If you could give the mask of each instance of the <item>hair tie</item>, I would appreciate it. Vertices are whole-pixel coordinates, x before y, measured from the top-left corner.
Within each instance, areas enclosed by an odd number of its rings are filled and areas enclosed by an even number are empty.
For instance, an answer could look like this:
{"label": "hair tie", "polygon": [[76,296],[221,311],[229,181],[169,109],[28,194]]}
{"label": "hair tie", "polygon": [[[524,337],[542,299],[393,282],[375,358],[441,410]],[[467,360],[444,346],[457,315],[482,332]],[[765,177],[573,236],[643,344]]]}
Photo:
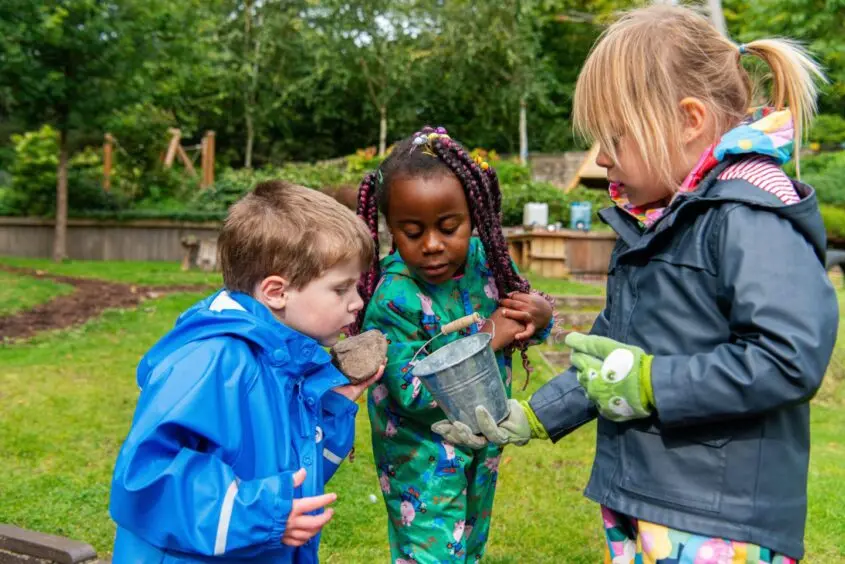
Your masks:
{"label": "hair tie", "polygon": [[747,52],[747,45],[743,43],[743,44],[738,45],[738,50],[740,55],[745,55]]}

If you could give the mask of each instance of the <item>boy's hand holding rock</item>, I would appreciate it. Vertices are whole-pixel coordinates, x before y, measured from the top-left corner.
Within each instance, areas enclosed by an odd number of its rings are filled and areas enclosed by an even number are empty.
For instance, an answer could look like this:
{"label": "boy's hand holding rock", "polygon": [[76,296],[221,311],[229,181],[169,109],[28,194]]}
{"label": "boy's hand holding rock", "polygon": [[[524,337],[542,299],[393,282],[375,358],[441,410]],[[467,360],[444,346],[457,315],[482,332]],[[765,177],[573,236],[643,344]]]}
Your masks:
{"label": "boy's hand holding rock", "polygon": [[371,330],[356,336],[347,338],[339,342],[332,347],[331,352],[333,363],[350,381],[351,385],[335,388],[335,391],[354,401],[371,385],[380,379],[386,363],[387,341],[384,335],[378,330]]}

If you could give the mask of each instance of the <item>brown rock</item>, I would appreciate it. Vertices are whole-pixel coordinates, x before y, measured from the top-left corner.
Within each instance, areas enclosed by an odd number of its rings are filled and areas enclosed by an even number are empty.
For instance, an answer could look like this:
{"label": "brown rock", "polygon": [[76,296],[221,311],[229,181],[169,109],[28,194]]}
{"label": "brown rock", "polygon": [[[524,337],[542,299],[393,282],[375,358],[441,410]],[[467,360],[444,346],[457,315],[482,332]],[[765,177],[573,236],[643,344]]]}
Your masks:
{"label": "brown rock", "polygon": [[385,363],[387,350],[387,339],[379,330],[371,330],[356,336],[347,338],[334,345],[331,350],[334,365],[354,384],[364,381],[376,373],[379,367]]}

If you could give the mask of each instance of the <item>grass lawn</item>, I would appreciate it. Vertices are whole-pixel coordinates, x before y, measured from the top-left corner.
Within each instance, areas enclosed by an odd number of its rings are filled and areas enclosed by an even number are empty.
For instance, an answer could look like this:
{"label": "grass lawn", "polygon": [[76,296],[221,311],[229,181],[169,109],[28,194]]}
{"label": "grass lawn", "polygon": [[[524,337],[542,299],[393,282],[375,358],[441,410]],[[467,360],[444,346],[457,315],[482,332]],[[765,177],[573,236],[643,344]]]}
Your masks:
{"label": "grass lawn", "polygon": [[94,278],[108,281],[147,285],[176,285],[199,284],[219,285],[223,283],[220,273],[208,273],[196,270],[187,272],[181,271],[179,263],[150,261],[145,262],[97,261],[68,260],[57,264],[51,260],[19,257],[0,257],[0,264],[11,266],[41,270],[51,274],[84,278]]}
{"label": "grass lawn", "polygon": [[53,281],[26,277],[0,270],[0,316],[13,314],[19,311],[26,310],[50,300],[61,295],[69,294],[73,291],[73,287],[67,284],[58,283]]}
{"label": "grass lawn", "polygon": [[533,287],[552,295],[602,295],[605,290],[604,284],[588,284],[566,279],[546,278],[528,273],[524,273],[531,283]]}
{"label": "grass lawn", "polygon": [[[178,314],[201,295],[179,294],[145,302],[137,311],[111,311],[77,329],[40,336],[20,344],[0,346],[0,469],[0,522],[91,542],[101,555],[110,551],[115,528],[107,513],[110,478],[116,453],[128,429],[138,394],[134,372],[139,357],[170,327]],[[580,495],[589,475],[596,428],[590,424],[554,446],[543,442],[507,449],[502,461],[487,563],[592,563],[601,561],[602,539],[598,507]],[[845,560],[845,547],[841,542],[845,511],[845,448],[840,433],[845,424],[845,367],[839,364],[814,404],[807,562],[825,563]],[[375,505],[368,500],[370,493],[380,497],[377,476],[372,464],[367,416],[364,409],[359,413],[355,463],[344,463],[328,489],[339,493],[336,518],[324,532],[321,553],[322,561],[334,563],[385,562],[388,556],[384,510],[380,499]],[[553,375],[536,354],[533,355],[535,371],[529,393]],[[521,387],[523,374],[518,370],[514,378],[515,388]],[[840,344],[837,357],[845,362],[845,343]]]}

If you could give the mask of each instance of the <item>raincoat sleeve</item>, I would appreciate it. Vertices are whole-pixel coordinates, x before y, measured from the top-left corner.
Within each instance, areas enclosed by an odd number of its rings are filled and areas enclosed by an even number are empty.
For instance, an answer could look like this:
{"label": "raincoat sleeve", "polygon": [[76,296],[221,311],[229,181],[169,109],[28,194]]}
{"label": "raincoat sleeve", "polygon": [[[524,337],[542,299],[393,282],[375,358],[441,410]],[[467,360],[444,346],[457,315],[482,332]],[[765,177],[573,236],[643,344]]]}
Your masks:
{"label": "raincoat sleeve", "polygon": [[[588,397],[577,379],[577,369],[571,367],[545,384],[535,392],[529,400],[529,404],[540,422],[546,430],[551,440],[555,442],[597,417],[598,413],[596,406]],[[609,325],[609,314],[610,302],[609,297],[606,305],[592,326],[590,334],[606,336]]]}
{"label": "raincoat sleeve", "polygon": [[752,415],[808,401],[818,390],[830,359],[837,332],[839,315],[837,298],[823,265],[810,243],[785,219],[772,212],[739,205],[727,213],[720,227],[719,237],[712,250],[717,268],[718,291],[730,326],[730,339],[710,351],[699,354],[656,356],[652,364],[652,385],[658,417],[664,425],[685,425]]}
{"label": "raincoat sleeve", "polygon": [[329,481],[353,447],[355,434],[355,417],[358,410],[358,405],[335,391],[329,391],[323,396],[322,403],[323,414],[322,425],[324,436],[322,447],[324,484]]}
{"label": "raincoat sleeve", "polygon": [[209,339],[200,343],[180,358],[156,370],[143,387],[130,432],[118,456],[111,489],[110,513],[117,524],[159,548],[203,555],[225,555],[245,557],[280,545],[294,496],[292,471],[250,480],[240,480],[228,462],[236,460],[240,452],[246,405],[244,398],[258,369],[246,344],[230,339]]}
{"label": "raincoat sleeve", "polygon": [[[420,417],[434,414],[439,411],[432,396],[416,377],[412,377],[410,362],[416,353],[430,338],[420,325],[422,316],[421,306],[418,299],[414,301],[410,300],[401,309],[394,306],[394,302],[373,299],[368,307],[363,330],[377,329],[383,332],[388,339],[387,364],[380,383],[386,387],[390,396],[407,415]],[[449,341],[442,338],[442,343],[434,342],[416,357],[418,362],[426,357],[426,352],[431,352]],[[401,280],[396,279],[392,282],[394,291],[397,286],[406,284]],[[409,291],[405,293],[413,296],[413,292]]]}

